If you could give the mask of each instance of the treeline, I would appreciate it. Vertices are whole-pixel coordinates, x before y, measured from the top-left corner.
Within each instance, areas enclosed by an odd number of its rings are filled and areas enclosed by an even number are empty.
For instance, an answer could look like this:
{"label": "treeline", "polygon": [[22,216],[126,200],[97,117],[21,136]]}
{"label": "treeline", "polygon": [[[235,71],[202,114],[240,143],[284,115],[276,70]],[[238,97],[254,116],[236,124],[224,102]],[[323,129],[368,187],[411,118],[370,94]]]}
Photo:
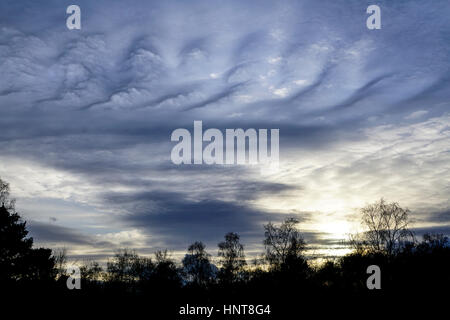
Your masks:
{"label": "treeline", "polygon": [[[214,264],[203,242],[195,242],[189,246],[181,264],[172,259],[167,251],[157,251],[153,257],[141,257],[133,250],[123,249],[117,252],[104,269],[95,261],[80,265],[82,289],[98,291],[114,291],[137,295],[156,290],[182,290],[208,293],[223,290],[258,293],[271,288],[276,292],[275,288],[308,288],[309,293],[313,292],[326,294],[333,293],[368,294],[367,279],[371,275],[366,272],[369,265],[380,266],[383,291],[398,291],[411,290],[416,293],[421,290],[444,289],[450,284],[450,244],[447,237],[441,234],[425,234],[420,241],[408,234],[409,240],[399,238],[393,246],[389,238],[384,238],[384,231],[388,236],[399,231],[385,230],[376,237],[368,234],[357,235],[360,240],[351,239],[350,244],[354,248],[353,252],[344,256],[325,261],[321,264],[310,264],[304,254],[307,246],[296,226],[298,221],[291,218],[278,225],[270,224],[265,225],[264,241],[265,251],[259,258],[247,263],[244,248],[237,233],[228,233],[218,245],[218,253]],[[377,242],[371,242],[372,236]]]}
{"label": "treeline", "polygon": [[[124,249],[119,251],[102,267],[98,262],[92,261],[79,266],[81,275],[81,290],[67,290],[67,281],[70,275],[66,271],[66,256],[64,252],[53,252],[49,249],[32,249],[33,240],[27,237],[26,224],[14,210],[14,202],[9,200],[8,185],[0,181],[0,200],[3,204],[0,209],[0,286],[19,291],[58,293],[75,296],[95,296],[152,297],[152,301],[169,301],[173,304],[194,302],[211,303],[239,302],[282,305],[298,303],[298,299],[312,299],[316,297],[376,297],[382,295],[411,294],[446,291],[450,284],[450,246],[448,238],[441,234],[426,234],[419,241],[408,227],[408,210],[401,207],[396,203],[388,203],[382,199],[361,209],[361,220],[367,231],[353,236],[348,240],[353,249],[352,253],[317,265],[310,264],[305,256],[307,244],[297,228],[299,221],[290,217],[280,224],[267,223],[264,227],[264,254],[250,262],[246,259],[244,247],[238,234],[231,232],[225,235],[223,241],[218,244],[218,253],[214,263],[204,244],[198,241],[191,244],[181,262],[176,262],[167,251],[158,251],[151,257],[139,256],[134,250]],[[381,290],[369,290],[367,286],[367,268],[371,265],[377,265],[381,271]]]}

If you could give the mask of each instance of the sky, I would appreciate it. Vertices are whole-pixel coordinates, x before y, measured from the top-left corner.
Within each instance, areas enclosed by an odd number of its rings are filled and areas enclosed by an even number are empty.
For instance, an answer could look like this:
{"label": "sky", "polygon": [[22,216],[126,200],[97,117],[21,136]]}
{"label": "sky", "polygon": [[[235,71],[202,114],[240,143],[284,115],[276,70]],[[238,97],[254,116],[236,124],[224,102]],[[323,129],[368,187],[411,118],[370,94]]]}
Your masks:
{"label": "sky", "polygon": [[[72,259],[107,259],[119,248],[129,247],[144,255],[166,248],[179,258],[192,241],[202,240],[213,255],[226,232],[239,232],[249,258],[263,252],[264,223],[279,223],[289,216],[297,218],[311,254],[325,257],[349,252],[342,240],[360,229],[358,209],[383,197],[411,210],[411,227],[418,235],[429,231],[450,234],[450,19],[449,1],[269,1],[24,1],[1,0],[0,5],[0,177],[10,183],[18,212],[24,217],[37,246],[66,247]],[[280,129],[280,161],[278,170],[263,174],[258,167],[233,165],[176,165],[171,162],[171,133],[178,128],[193,130],[193,121],[202,120],[204,128]],[[81,30],[68,30],[66,8],[73,3],[81,7]],[[373,3],[381,7],[381,30],[368,30],[366,8]]]}

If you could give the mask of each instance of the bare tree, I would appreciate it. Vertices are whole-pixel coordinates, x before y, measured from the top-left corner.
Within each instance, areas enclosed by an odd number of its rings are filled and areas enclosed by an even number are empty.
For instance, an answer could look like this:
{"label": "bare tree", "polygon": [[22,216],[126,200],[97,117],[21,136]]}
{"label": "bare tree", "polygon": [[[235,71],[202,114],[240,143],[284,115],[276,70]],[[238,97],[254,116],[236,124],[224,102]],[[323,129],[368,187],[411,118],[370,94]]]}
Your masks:
{"label": "bare tree", "polygon": [[188,247],[188,251],[184,258],[182,262],[184,267],[184,271],[188,277],[188,280],[198,285],[205,285],[212,279],[213,273],[212,266],[210,262],[210,256],[205,249],[205,245],[201,242],[196,241]]}
{"label": "bare tree", "polygon": [[361,209],[360,208],[361,218],[361,222],[366,231],[351,238],[350,241],[353,247],[360,251],[365,250],[372,252],[384,252],[390,255],[400,249],[402,244],[406,241],[413,239],[413,234],[408,228],[409,219],[408,218],[410,211],[401,207],[397,202],[388,203],[383,199],[380,200]]}
{"label": "bare tree", "polygon": [[147,258],[140,257],[136,252],[128,249],[123,249],[118,251],[117,251],[112,261],[108,261],[107,265],[107,269],[109,280],[123,282],[129,282],[127,283],[135,282],[142,279],[147,271],[151,271],[153,269],[153,265],[151,259]]}
{"label": "bare tree", "polygon": [[154,253],[156,264],[166,264],[173,263],[171,256],[168,250],[166,249],[162,250],[158,250]]}
{"label": "bare tree", "polygon": [[9,184],[4,181],[0,178],[0,207],[3,206],[9,211],[14,212],[15,206],[15,199],[11,199],[10,196],[10,189]]}
{"label": "bare tree", "polygon": [[181,279],[180,275],[179,270],[170,255],[166,248],[165,250],[159,250],[154,253],[155,259],[154,270],[151,277],[153,285],[159,288],[165,288],[164,290],[181,286]]}
{"label": "bare tree", "polygon": [[222,267],[220,274],[219,274],[222,279],[226,281],[234,281],[236,277],[246,264],[244,249],[243,245],[239,242],[240,238],[237,233],[230,232],[225,235],[225,241],[219,243],[218,246],[219,248],[218,255],[221,259],[221,263]]}
{"label": "bare tree", "polygon": [[61,249],[57,249],[53,250],[52,255],[55,261],[56,277],[58,279],[63,276],[67,275],[66,269],[67,261],[67,249],[65,248],[59,248]]}
{"label": "bare tree", "polygon": [[297,228],[298,220],[294,218],[288,218],[279,226],[275,226],[274,224],[270,223],[264,226],[265,232],[265,238],[264,243],[266,251],[265,257],[272,267],[278,268],[296,264],[297,262],[304,261],[303,254],[305,247],[305,243],[303,238]]}
{"label": "bare tree", "polygon": [[94,282],[102,280],[103,276],[104,276],[103,271],[103,269],[98,262],[94,261],[89,261],[85,263],[80,267],[81,277],[83,280],[88,281]]}

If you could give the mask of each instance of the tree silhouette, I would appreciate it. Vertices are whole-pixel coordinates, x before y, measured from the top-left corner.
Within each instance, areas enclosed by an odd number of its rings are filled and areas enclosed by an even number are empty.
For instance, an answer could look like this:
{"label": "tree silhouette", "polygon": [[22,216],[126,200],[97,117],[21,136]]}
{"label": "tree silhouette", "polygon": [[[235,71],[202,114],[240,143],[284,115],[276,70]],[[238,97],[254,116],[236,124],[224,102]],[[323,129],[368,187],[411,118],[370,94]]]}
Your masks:
{"label": "tree silhouette", "polygon": [[177,288],[181,286],[181,281],[182,281],[179,270],[176,265],[174,261],[171,259],[167,250],[159,250],[155,252],[155,267],[152,273],[151,277],[151,281],[154,287],[170,292],[171,289]]}
{"label": "tree silhouette", "polygon": [[[155,268],[154,264],[150,258],[141,257],[133,250],[123,249],[117,251],[113,259],[107,263],[107,278],[109,282],[126,283],[130,284],[141,281],[148,281],[150,278]],[[101,272],[98,265],[91,262],[91,266],[86,266],[82,269],[87,277],[91,277],[98,276]]]}
{"label": "tree silhouette", "polygon": [[201,242],[196,241],[188,247],[188,251],[182,261],[184,267],[184,271],[187,276],[189,281],[197,285],[206,285],[211,279],[213,275],[213,271],[212,266],[210,262],[210,256],[205,249],[205,245]]}
{"label": "tree silhouette", "polygon": [[80,267],[81,276],[82,280],[84,280],[96,282],[102,280],[103,270],[103,269],[98,262],[94,261],[89,261],[91,262],[86,263]]}
{"label": "tree silhouette", "polygon": [[357,235],[351,239],[351,243],[354,248],[360,251],[366,250],[370,252],[384,252],[391,255],[401,249],[402,244],[409,240],[413,239],[413,234],[408,228],[408,217],[410,210],[404,209],[396,202],[388,203],[383,199],[382,199],[361,209],[361,223],[368,230]]}
{"label": "tree silhouette", "polygon": [[4,206],[7,210],[13,212],[15,207],[15,200],[10,198],[10,191],[9,184],[4,181],[0,178],[0,206]]}
{"label": "tree silhouette", "polygon": [[293,267],[299,264],[304,264],[303,252],[305,248],[305,243],[303,238],[295,226],[300,222],[296,219],[292,218],[288,218],[279,226],[275,226],[274,224],[270,223],[264,226],[265,232],[265,238],[264,243],[266,251],[265,257],[273,269],[284,269]]}
{"label": "tree silhouette", "polygon": [[49,280],[54,278],[56,274],[55,264],[54,259],[51,254],[51,250],[42,248],[38,249],[32,249],[33,239],[27,237],[28,232],[26,228],[26,222],[23,222],[18,214],[9,210],[3,205],[0,208],[0,281],[45,280]]}
{"label": "tree silhouette", "polygon": [[112,260],[107,262],[107,269],[109,276],[109,281],[126,282],[134,282],[137,276],[136,269],[136,263],[139,258],[136,252],[127,249],[123,249],[116,252]]}
{"label": "tree silhouette", "polygon": [[443,234],[435,233],[425,233],[423,236],[423,240],[417,247],[419,251],[426,252],[440,251],[445,249],[449,247],[450,241],[449,243],[449,238]]}
{"label": "tree silhouette", "polygon": [[220,262],[222,267],[219,273],[219,277],[221,281],[230,282],[234,282],[237,276],[243,269],[246,264],[244,249],[243,245],[239,242],[240,238],[237,233],[230,232],[225,235],[225,241],[219,243],[218,245],[219,249],[218,254],[219,258],[221,258]]}

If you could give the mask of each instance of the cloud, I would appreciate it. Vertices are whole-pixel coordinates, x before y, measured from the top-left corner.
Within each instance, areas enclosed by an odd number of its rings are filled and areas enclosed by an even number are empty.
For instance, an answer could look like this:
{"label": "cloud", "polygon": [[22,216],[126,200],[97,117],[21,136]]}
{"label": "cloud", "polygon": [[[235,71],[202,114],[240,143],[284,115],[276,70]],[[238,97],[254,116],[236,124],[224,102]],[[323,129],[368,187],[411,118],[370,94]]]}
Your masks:
{"label": "cloud", "polygon": [[419,110],[417,111],[416,111],[405,117],[405,119],[409,119],[408,120],[412,119],[416,119],[421,117],[427,114],[429,112],[425,110]]}
{"label": "cloud", "polygon": [[[179,249],[184,248],[186,244],[198,240],[203,241],[209,245],[214,245],[228,232],[237,232],[249,243],[261,242],[263,234],[263,225],[271,221],[280,223],[286,216],[295,217],[302,221],[308,220],[310,214],[305,212],[300,213],[292,212],[288,215],[282,215],[253,207],[243,201],[230,201],[218,200],[213,194],[205,194],[203,199],[193,199],[183,193],[154,191],[149,192],[122,194],[124,193],[112,193],[105,195],[105,200],[111,205],[120,207],[123,213],[118,217],[131,227],[144,229],[147,233],[152,235],[156,238],[162,239],[173,248]],[[263,194],[270,190],[282,191],[284,186],[263,186],[257,192]]]}
{"label": "cloud", "polygon": [[426,221],[428,221],[438,223],[443,223],[447,224],[450,223],[450,210],[445,210],[441,211],[435,212],[426,217]]}
{"label": "cloud", "polygon": [[[65,4],[59,1],[26,4],[7,0],[0,3],[0,107],[0,175],[9,181],[28,217],[34,220],[35,238],[87,247],[132,244],[128,236],[145,252],[156,246],[183,247],[183,242],[203,237],[212,243],[232,228],[248,235],[249,249],[260,248],[263,221],[280,221],[287,213],[308,212],[303,222],[311,233],[310,241],[318,245],[335,223],[360,206],[386,195],[417,212],[422,222],[446,224],[443,208],[448,208],[448,143],[450,78],[448,74],[450,45],[447,39],[449,8],[446,1],[434,1],[433,5],[417,0],[397,6],[386,0],[379,3],[384,15],[381,32],[366,30],[364,5],[343,1],[260,1],[256,3],[233,1],[152,2],[136,0],[133,4],[103,1],[78,1],[82,11],[82,30],[70,31],[65,28]],[[170,161],[170,133],[179,127],[192,130],[193,120],[203,120],[204,128],[280,128],[280,172],[262,177],[255,168],[235,166],[175,166]],[[78,223],[81,212],[106,229],[100,235],[84,236],[93,230]],[[48,201],[62,201],[43,212],[32,208],[46,207]],[[43,225],[51,217],[57,218],[58,224]],[[78,210],[61,210],[74,205]],[[333,230],[336,238],[343,230]]]}
{"label": "cloud", "polygon": [[90,236],[76,230],[76,229],[60,226],[53,224],[45,223],[34,221],[29,221],[30,236],[37,239],[40,243],[49,243],[61,245],[65,244],[78,246],[79,245],[84,246],[88,246],[96,248],[112,247],[112,242],[97,239],[93,236]]}

